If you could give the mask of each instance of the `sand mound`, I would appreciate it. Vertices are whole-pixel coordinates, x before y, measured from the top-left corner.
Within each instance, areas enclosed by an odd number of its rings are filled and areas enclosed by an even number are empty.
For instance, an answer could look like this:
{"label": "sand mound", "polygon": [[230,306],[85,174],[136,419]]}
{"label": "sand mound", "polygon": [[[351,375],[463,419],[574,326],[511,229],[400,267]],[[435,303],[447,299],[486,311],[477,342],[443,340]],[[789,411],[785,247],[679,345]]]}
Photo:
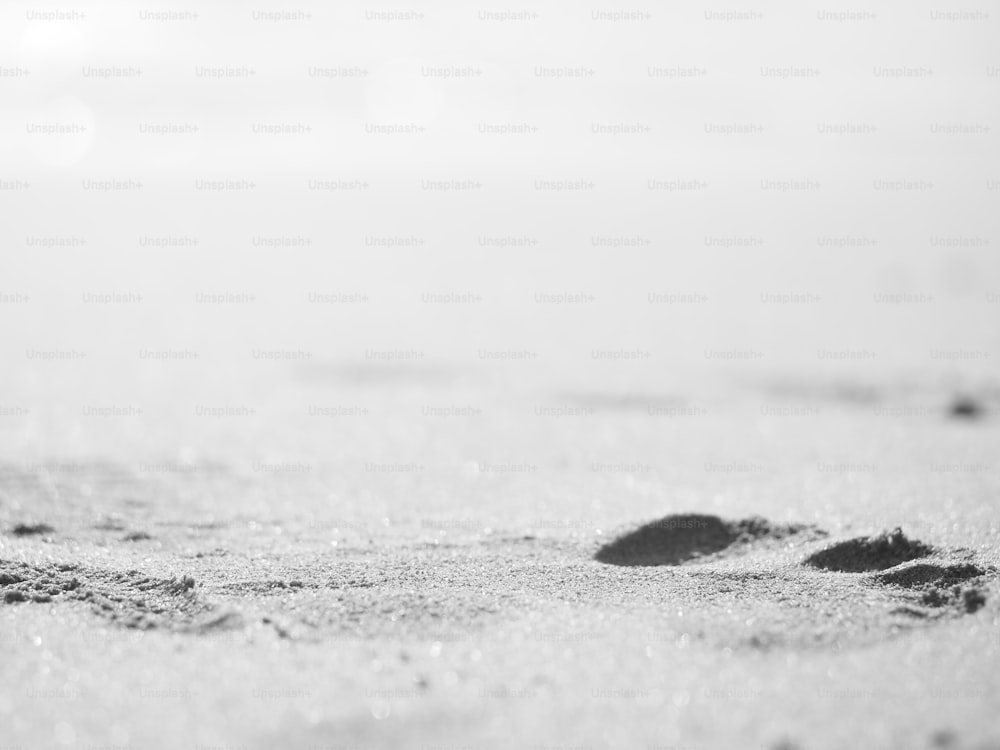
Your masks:
{"label": "sand mound", "polygon": [[758,516],[736,521],[726,521],[716,516],[696,514],[670,515],[647,524],[614,540],[600,549],[595,556],[596,561],[614,565],[643,566],[677,565],[741,545],[764,539],[779,539],[808,532],[814,536],[825,534],[814,527],[801,524],[776,524]]}
{"label": "sand mound", "polygon": [[860,537],[840,542],[809,556],[804,562],[809,566],[840,572],[864,572],[888,569],[905,562],[924,557],[934,552],[934,548],[917,540],[909,540],[898,527],[893,532],[867,537]]}

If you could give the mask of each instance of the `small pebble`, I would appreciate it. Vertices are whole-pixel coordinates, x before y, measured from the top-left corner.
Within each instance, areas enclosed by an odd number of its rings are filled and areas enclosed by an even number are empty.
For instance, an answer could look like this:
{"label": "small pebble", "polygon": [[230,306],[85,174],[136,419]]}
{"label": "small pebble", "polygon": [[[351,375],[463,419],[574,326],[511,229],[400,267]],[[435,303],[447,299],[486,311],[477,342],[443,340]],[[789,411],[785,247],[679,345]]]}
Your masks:
{"label": "small pebble", "polygon": [[952,403],[950,410],[951,416],[959,418],[974,419],[983,416],[983,407],[974,399],[967,397],[958,397]]}

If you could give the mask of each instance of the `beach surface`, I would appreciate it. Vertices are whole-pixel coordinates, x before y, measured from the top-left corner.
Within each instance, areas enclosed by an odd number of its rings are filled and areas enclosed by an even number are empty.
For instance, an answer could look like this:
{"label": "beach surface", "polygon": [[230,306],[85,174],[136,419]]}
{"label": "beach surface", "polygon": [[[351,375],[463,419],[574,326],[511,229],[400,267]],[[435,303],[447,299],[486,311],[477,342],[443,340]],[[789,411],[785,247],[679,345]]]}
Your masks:
{"label": "beach surface", "polygon": [[164,9],[96,0],[59,9],[0,3],[0,746],[0,750],[332,750],[409,747],[418,750],[1000,750],[1000,252],[1000,59],[990,12],[905,2],[845,10],[769,0],[751,7],[654,4],[627,10],[591,4],[341,3],[270,9],[236,2]]}
{"label": "beach surface", "polygon": [[996,520],[998,425],[989,415],[955,415],[950,391],[891,384],[808,383],[631,393],[515,387],[488,376],[379,365],[359,374],[356,367],[287,367],[269,399],[258,392],[257,415],[175,415],[167,434],[200,440],[181,454],[112,428],[66,457],[8,456],[0,480],[0,628],[4,678],[0,695],[6,747],[339,748],[355,747],[718,748],[1000,748],[997,726],[1000,532]]}

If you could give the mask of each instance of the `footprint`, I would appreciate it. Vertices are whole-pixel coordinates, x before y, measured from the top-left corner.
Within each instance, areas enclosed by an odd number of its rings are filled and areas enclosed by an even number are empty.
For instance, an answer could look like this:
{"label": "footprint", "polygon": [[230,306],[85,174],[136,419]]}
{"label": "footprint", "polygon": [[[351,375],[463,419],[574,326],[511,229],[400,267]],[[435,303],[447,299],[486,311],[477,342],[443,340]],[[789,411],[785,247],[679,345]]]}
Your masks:
{"label": "footprint", "polygon": [[[807,565],[833,571],[854,573],[861,572],[884,571],[867,579],[868,585],[889,587],[919,594],[916,608],[910,604],[897,607],[894,612],[919,617],[927,617],[931,612],[920,607],[936,610],[947,607],[972,614],[985,604],[986,598],[982,584],[988,574],[987,570],[968,562],[957,562],[940,559],[945,553],[918,540],[909,540],[899,527],[891,532],[869,537],[860,537],[844,541],[813,554],[804,561]],[[934,555],[935,560],[923,561]]]}
{"label": "footprint", "polygon": [[55,533],[55,529],[47,523],[19,523],[11,528],[10,533],[15,536],[21,537],[30,536]]}
{"label": "footprint", "polygon": [[[925,607],[936,608],[950,607],[972,614],[985,604],[986,598],[982,584],[989,571],[970,563],[950,563],[916,562],[902,565],[873,577],[874,582],[916,592],[919,596],[919,603]],[[913,611],[903,607],[902,613],[924,616],[919,610]]]}
{"label": "footprint", "polygon": [[759,516],[736,521],[726,521],[714,515],[684,514],[670,516],[654,521],[618,538],[604,546],[596,554],[594,559],[604,563],[623,566],[651,566],[678,565],[763,539],[781,539],[794,535],[825,536],[825,532],[805,524],[775,524]]}
{"label": "footprint", "polygon": [[129,532],[122,536],[120,540],[127,542],[132,542],[145,541],[153,539],[152,535],[145,531],[141,530]]}
{"label": "footprint", "polygon": [[952,418],[973,420],[978,419],[984,416],[985,409],[979,401],[969,396],[958,396],[952,403],[949,408],[949,414]]}
{"label": "footprint", "polygon": [[122,572],[89,568],[73,564],[47,564],[37,565],[0,559],[0,602],[7,604],[77,601],[89,604],[93,613],[125,627],[145,630],[153,628],[185,629],[214,610],[214,606],[204,601],[195,590],[196,584],[193,578],[187,576],[165,579],[146,576],[136,570]]}
{"label": "footprint", "polygon": [[891,532],[869,537],[860,537],[837,543],[806,558],[805,563],[814,567],[841,572],[864,572],[887,569],[908,561],[928,556],[936,550],[920,541],[910,541],[898,527]]}
{"label": "footprint", "polygon": [[874,577],[879,583],[898,586],[910,589],[923,587],[930,584],[945,586],[956,585],[973,578],[985,575],[986,571],[979,567],[970,563],[942,564],[920,562],[900,566]]}
{"label": "footprint", "polygon": [[910,540],[898,526],[894,531],[869,537],[860,537],[837,543],[806,558],[804,564],[827,570],[851,573],[882,571],[863,579],[866,585],[898,593],[903,603],[891,612],[921,618],[942,614],[949,610],[966,615],[977,611],[986,603],[985,580],[990,571],[968,562],[958,562],[945,559],[946,552],[917,540]]}
{"label": "footprint", "polygon": [[[973,614],[986,604],[989,582],[997,573],[994,568],[973,563],[969,552],[942,549],[906,536],[900,528],[872,536],[837,541],[811,553],[795,564],[768,542],[792,538],[799,544],[810,544],[827,534],[817,527],[801,524],[776,524],[759,517],[730,521],[709,515],[672,515],[624,534],[597,550],[595,560],[615,566],[684,566],[684,570],[641,580],[658,588],[664,597],[682,607],[692,590],[699,637],[723,646],[762,648],[857,643],[899,635],[919,622],[931,623],[942,618]],[[721,566],[717,563],[754,552],[755,562],[743,567]],[[901,621],[897,615],[909,615],[910,619]]]}

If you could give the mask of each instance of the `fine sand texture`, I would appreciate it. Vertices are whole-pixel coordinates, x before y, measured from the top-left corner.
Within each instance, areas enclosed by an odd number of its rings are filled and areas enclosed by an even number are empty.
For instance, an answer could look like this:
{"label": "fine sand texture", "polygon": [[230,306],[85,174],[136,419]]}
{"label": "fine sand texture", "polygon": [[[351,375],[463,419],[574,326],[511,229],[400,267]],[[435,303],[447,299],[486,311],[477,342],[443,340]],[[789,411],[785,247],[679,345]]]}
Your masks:
{"label": "fine sand texture", "polygon": [[[401,747],[444,748],[999,748],[1000,536],[996,513],[1000,435],[991,394],[976,397],[977,410],[953,409],[950,391],[881,387],[871,400],[852,396],[865,387],[731,388],[725,391],[564,392],[457,378],[437,389],[439,377],[354,379],[345,370],[297,374],[272,396],[296,416],[336,391],[339,404],[371,405],[367,413],[324,420],[304,416],[188,425],[181,416],[162,436],[136,443],[117,433],[54,453],[11,455],[0,471],[0,718],[4,747],[291,748]],[[177,435],[203,440],[177,453]]]}

